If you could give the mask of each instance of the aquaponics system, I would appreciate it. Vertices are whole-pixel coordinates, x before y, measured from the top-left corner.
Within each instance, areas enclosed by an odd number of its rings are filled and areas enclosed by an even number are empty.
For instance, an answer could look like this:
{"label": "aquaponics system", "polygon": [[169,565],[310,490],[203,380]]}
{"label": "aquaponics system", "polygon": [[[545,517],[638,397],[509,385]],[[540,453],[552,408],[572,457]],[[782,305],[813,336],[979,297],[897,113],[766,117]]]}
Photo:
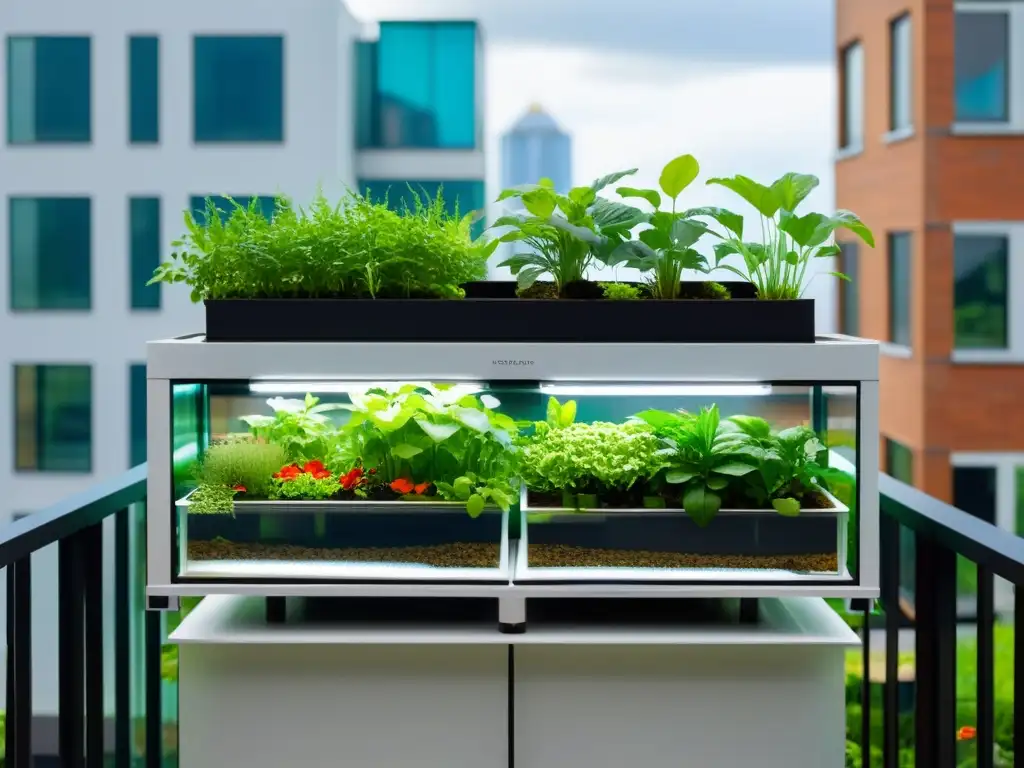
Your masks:
{"label": "aquaponics system", "polygon": [[[680,651],[658,673],[718,701],[722,682],[754,647],[780,670],[804,662],[807,689],[785,717],[821,715],[843,703],[834,661],[854,636],[819,598],[872,599],[878,595],[878,346],[871,340],[816,333],[813,301],[801,298],[810,259],[835,256],[837,230],[873,244],[871,233],[852,213],[796,213],[818,180],[793,173],[765,186],[744,177],[715,180],[754,207],[754,218],[710,207],[682,210],[675,201],[700,173],[695,160],[685,155],[666,165],[657,190],[628,187],[629,170],[560,195],[545,182],[503,193],[515,210],[474,241],[470,221],[430,201],[400,213],[355,196],[339,207],[322,200],[302,212],[283,199],[269,222],[250,207],[189,220],[189,233],[156,280],[187,283],[206,306],[207,332],[148,344],[148,598],[151,609],[175,608],[182,596],[211,595],[182,626],[175,640],[185,647],[290,643],[323,646],[439,644],[487,655],[499,649],[508,753],[497,763],[481,744],[472,764],[609,765],[617,754],[611,734],[587,757],[558,742],[548,711],[561,713],[595,696],[628,696],[621,678],[604,689],[530,686],[578,663],[570,678],[596,673],[617,654],[635,685],[653,673],[634,656]],[[410,622],[425,610],[434,629],[306,628],[287,598],[370,600]],[[759,734],[775,719],[765,712],[780,689],[766,684],[728,705]],[[831,766],[833,732],[826,728],[783,759],[788,766]],[[486,264],[500,241],[521,247],[505,261],[516,281],[486,282]],[[740,765],[767,743],[752,737],[721,748],[733,756],[705,764]],[[459,623],[437,628],[452,604],[486,606],[471,630]],[[592,282],[588,274],[598,266],[630,268],[635,281]],[[658,620],[706,609],[719,618],[667,628]],[[208,684],[199,710],[232,709]],[[196,655],[193,663],[209,679],[227,663]],[[470,765],[439,746],[436,765]],[[730,282],[713,282],[704,275],[716,267],[731,270]],[[640,709],[670,708],[661,693]],[[695,721],[688,743],[709,737]],[[531,754],[542,730],[550,749]],[[693,665],[724,672],[694,678]],[[607,647],[608,658],[587,656],[594,646]],[[683,734],[655,738],[669,748]],[[760,240],[750,231],[760,215]]]}

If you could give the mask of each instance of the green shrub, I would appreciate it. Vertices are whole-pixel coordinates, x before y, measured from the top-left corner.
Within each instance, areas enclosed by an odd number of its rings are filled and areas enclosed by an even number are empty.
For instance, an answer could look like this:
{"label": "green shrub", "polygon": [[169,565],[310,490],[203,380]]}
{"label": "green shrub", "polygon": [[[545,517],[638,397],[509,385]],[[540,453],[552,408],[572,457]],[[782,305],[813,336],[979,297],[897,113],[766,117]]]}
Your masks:
{"label": "green shrub", "polygon": [[605,298],[611,300],[639,300],[641,297],[640,289],[636,286],[624,283],[601,283]]}
{"label": "green shrub", "polygon": [[267,498],[273,486],[273,474],[279,471],[286,462],[286,451],[281,445],[245,439],[233,439],[214,444],[209,447],[198,468],[197,479],[201,486],[211,486],[231,488],[241,485],[250,498]]}

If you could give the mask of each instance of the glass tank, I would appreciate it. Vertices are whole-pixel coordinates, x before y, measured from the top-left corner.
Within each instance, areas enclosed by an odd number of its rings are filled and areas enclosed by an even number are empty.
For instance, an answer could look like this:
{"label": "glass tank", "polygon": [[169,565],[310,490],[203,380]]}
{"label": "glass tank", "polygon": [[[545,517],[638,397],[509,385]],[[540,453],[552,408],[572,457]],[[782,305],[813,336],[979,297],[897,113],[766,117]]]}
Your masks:
{"label": "glass tank", "polygon": [[176,516],[176,571],[178,581],[314,580],[319,581],[455,580],[475,583],[623,581],[707,582],[848,581],[857,571],[853,476],[843,470],[857,461],[858,384],[823,387],[788,384],[588,384],[528,382],[177,381],[173,384]]}

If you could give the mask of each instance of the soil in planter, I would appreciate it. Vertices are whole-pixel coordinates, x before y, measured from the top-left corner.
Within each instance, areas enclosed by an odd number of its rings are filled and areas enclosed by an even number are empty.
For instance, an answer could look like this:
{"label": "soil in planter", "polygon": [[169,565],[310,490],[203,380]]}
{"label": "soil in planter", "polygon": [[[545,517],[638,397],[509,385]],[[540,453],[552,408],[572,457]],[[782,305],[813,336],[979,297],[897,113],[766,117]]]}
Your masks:
{"label": "soil in planter", "polygon": [[528,566],[536,568],[597,568],[696,568],[713,569],[718,568],[760,570],[774,569],[801,572],[807,571],[833,573],[838,572],[838,558],[836,553],[774,556],[723,555],[696,555],[677,553],[628,550],[594,549],[560,545],[531,544],[528,548]]}
{"label": "soil in planter", "polygon": [[336,562],[411,563],[447,568],[497,568],[500,563],[500,545],[496,543],[454,543],[430,546],[382,548],[317,548],[287,545],[231,542],[222,538],[209,541],[190,541],[188,545],[188,558],[194,561],[219,560],[303,561]]}
{"label": "soil in planter", "polygon": [[[545,299],[606,300],[601,283],[586,280],[565,283],[560,294],[554,283],[537,281],[528,288],[516,291],[517,297],[525,299]],[[681,282],[678,300],[727,300],[731,298],[755,299],[757,295],[750,292],[744,293],[742,289],[730,289],[718,282],[707,281],[703,282]],[[646,285],[631,283],[640,288],[639,300],[653,299]]]}
{"label": "soil in planter", "polygon": [[[645,492],[637,486],[627,491],[613,491],[598,495],[598,509],[639,509],[644,507],[643,500]],[[528,490],[528,502],[529,509],[543,512],[545,508],[552,509],[564,508],[562,492],[541,492]],[[832,509],[834,504],[822,493],[812,491],[804,494],[801,500],[801,509]],[[753,503],[747,498],[740,496],[723,499],[722,509],[753,509]],[[665,499],[665,507],[652,509],[682,509],[680,493],[668,494],[662,493],[661,498]],[[767,507],[765,512],[774,512],[773,508]]]}

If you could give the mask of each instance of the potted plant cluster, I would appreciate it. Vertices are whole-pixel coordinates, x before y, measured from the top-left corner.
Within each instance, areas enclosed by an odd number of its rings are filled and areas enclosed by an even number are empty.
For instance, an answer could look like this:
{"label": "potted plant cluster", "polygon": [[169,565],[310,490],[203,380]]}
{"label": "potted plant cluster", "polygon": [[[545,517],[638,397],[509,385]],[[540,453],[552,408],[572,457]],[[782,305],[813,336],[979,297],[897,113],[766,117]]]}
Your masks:
{"label": "potted plant cluster", "polygon": [[696,413],[646,410],[621,423],[575,423],[575,404],[550,400],[547,418],[517,440],[516,470],[522,481],[527,558],[529,567],[598,567],[776,569],[809,573],[838,574],[845,563],[841,545],[848,509],[824,487],[830,481],[849,481],[848,475],[825,464],[826,449],[809,427],[799,426],[779,431],[759,416],[734,416],[723,419],[715,404]]}
{"label": "potted plant cluster", "polygon": [[[844,229],[873,247],[873,233],[849,210],[830,215],[797,211],[819,182],[814,176],[789,172],[768,186],[744,176],[708,179],[707,183],[727,188],[751,206],[761,223],[754,236],[745,216],[716,206],[680,209],[678,198],[701,174],[696,158],[683,154],[663,168],[657,190],[620,185],[637,169],[613,173],[561,195],[548,180],[502,192],[497,201],[515,201],[519,211],[500,217],[486,233],[473,240],[471,228],[477,215],[447,212],[440,192],[434,200],[412,193],[413,205],[395,212],[367,197],[349,194],[336,206],[320,196],[305,210],[281,197],[269,221],[255,202],[248,207],[236,205],[224,222],[211,201],[203,224],[186,213],[187,233],[175,246],[171,261],[158,267],[152,282],[187,283],[194,301],[205,301],[209,341],[291,341],[314,340],[395,341],[753,342],[814,342],[814,301],[803,298],[812,259],[834,257],[839,251],[833,236]],[[634,268],[642,275],[642,282],[594,283],[590,271],[598,266]],[[516,281],[487,281],[488,261],[503,242],[521,250],[502,260]],[[706,277],[716,268],[730,272],[737,280],[721,284]],[[687,280],[689,272],[706,279]]]}
{"label": "potted plant cluster", "polygon": [[[349,390],[347,403],[322,403],[310,394],[300,401],[276,397],[267,401],[272,413],[244,417],[251,433],[213,443],[196,467],[196,489],[180,502],[190,560],[290,560],[418,563],[438,566],[498,568],[504,515],[519,498],[512,456],[520,428],[511,417],[495,411],[500,402],[467,386],[408,383]],[[346,411],[347,419],[331,418]]]}

